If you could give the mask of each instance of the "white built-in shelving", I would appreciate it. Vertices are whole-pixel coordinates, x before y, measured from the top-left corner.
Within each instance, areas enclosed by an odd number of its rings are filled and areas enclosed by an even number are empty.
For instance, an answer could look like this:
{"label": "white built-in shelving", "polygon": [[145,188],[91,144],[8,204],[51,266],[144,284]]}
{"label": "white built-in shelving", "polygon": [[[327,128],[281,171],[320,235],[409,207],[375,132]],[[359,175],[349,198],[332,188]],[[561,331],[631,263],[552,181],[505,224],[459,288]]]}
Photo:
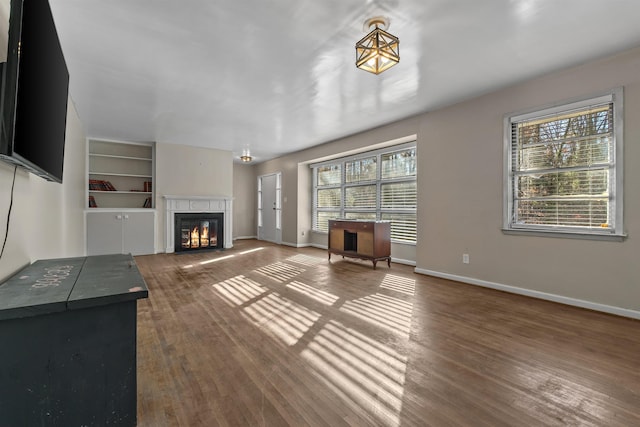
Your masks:
{"label": "white built-in shelving", "polygon": [[87,144],[87,200],[93,199],[97,206],[86,209],[87,242],[87,255],[96,255],[118,253],[130,253],[137,255],[155,253],[155,231],[156,213],[154,207],[154,195],[155,147],[153,143],[138,143],[88,139]]}
{"label": "white built-in shelving", "polygon": [[[96,204],[98,209],[103,208],[131,209],[136,208],[154,207],[154,193],[153,189],[154,171],[154,145],[150,143],[137,143],[88,139],[88,178],[87,187],[88,199],[92,197]],[[107,189],[105,182],[110,184],[111,191]]]}

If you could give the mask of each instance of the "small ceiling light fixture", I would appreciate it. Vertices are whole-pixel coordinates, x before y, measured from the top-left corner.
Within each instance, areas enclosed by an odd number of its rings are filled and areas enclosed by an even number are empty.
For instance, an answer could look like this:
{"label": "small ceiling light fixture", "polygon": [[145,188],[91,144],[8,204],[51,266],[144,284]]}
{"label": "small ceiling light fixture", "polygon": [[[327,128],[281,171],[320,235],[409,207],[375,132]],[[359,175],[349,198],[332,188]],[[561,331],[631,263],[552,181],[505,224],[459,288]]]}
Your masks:
{"label": "small ceiling light fixture", "polygon": [[251,158],[250,152],[248,148],[244,148],[242,154],[240,157],[241,161],[247,163],[252,161],[252,156]]}
{"label": "small ceiling light fixture", "polygon": [[361,69],[375,74],[379,74],[397,64],[400,60],[399,51],[399,39],[395,36],[385,31],[389,26],[390,21],[387,17],[379,17],[370,18],[366,20],[363,27],[365,31],[375,27],[369,34],[356,43],[356,66]]}

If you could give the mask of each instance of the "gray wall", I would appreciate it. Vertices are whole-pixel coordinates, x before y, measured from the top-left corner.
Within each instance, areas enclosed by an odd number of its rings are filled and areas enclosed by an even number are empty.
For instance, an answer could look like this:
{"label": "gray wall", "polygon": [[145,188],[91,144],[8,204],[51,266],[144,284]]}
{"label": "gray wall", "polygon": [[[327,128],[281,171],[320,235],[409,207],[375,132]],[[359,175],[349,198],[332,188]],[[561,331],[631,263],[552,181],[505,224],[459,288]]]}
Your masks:
{"label": "gray wall", "polygon": [[[640,316],[640,265],[637,261],[640,250],[640,190],[640,47],[615,56],[551,74],[474,99],[253,166],[250,170],[234,168],[231,152],[158,143],[156,154],[156,187],[158,215],[156,247],[160,252],[164,247],[163,194],[235,196],[234,204],[239,210],[233,215],[239,224],[233,230],[240,235],[255,235],[255,188],[248,189],[257,176],[282,171],[283,209],[283,242],[294,245],[326,244],[326,235],[310,234],[310,173],[306,163],[331,155],[376,147],[396,139],[417,134],[419,171],[418,176],[418,242],[416,246],[394,245],[391,253],[396,258],[416,261],[416,271],[543,296],[551,296],[600,309],[614,308],[627,314]],[[505,114],[595,93],[623,85],[625,100],[625,146],[624,169],[625,193],[625,229],[629,236],[623,243],[543,237],[505,235],[501,232],[503,183],[502,156],[502,121]],[[7,277],[24,265],[37,259],[76,256],[84,254],[85,160],[85,134],[71,101],[69,106],[63,185],[52,183],[18,170],[8,241],[4,255],[0,260],[0,277]],[[8,212],[13,168],[0,162],[0,219]],[[470,264],[461,264],[462,252],[470,254]]]}
{"label": "gray wall", "polygon": [[257,179],[252,166],[238,163],[234,163],[233,170],[234,219],[233,226],[233,233],[234,239],[256,237],[257,213]]}
{"label": "gray wall", "polygon": [[[280,171],[283,177],[282,186],[283,196],[287,201],[283,203],[283,224],[282,237],[283,243],[295,246],[299,246],[311,244],[316,246],[327,247],[327,235],[322,233],[315,233],[311,231],[312,178],[309,164],[328,157],[334,157],[338,154],[343,155],[370,150],[390,145],[395,141],[404,140],[417,133],[419,122],[418,118],[414,117],[348,137],[334,141],[276,159],[258,164],[254,167],[257,176]],[[415,261],[416,246],[392,244],[392,258],[402,260],[411,263]]]}
{"label": "gray wall", "polygon": [[[636,317],[640,317],[640,265],[637,261],[640,245],[636,234],[640,232],[640,119],[640,48],[604,59],[554,73],[451,106],[253,166],[256,176],[281,171],[283,175],[283,194],[288,200],[283,205],[283,242],[296,245],[326,245],[326,234],[310,233],[311,180],[307,163],[327,156],[369,148],[373,149],[391,140],[417,134],[418,158],[418,242],[416,246],[392,245],[392,257],[416,262],[416,271]],[[504,235],[501,231],[503,198],[503,118],[508,113],[545,106],[578,97],[583,97],[619,86],[624,86],[625,148],[624,168],[625,182],[625,229],[629,236],[624,242],[614,242],[545,237]],[[470,264],[462,264],[462,253],[470,253]]]}
{"label": "gray wall", "polygon": [[[522,289],[631,310],[640,310],[640,266],[636,257],[640,250],[640,199],[638,185],[640,179],[640,48],[609,58],[552,74],[437,111],[423,115],[418,135],[419,236],[417,266],[423,270],[485,281],[490,285],[506,285]],[[613,242],[542,237],[505,235],[501,232],[503,200],[503,118],[506,114],[592,94],[624,85],[624,136],[625,228],[629,236],[624,242]],[[466,265],[461,262],[463,252],[470,253],[470,264]]]}

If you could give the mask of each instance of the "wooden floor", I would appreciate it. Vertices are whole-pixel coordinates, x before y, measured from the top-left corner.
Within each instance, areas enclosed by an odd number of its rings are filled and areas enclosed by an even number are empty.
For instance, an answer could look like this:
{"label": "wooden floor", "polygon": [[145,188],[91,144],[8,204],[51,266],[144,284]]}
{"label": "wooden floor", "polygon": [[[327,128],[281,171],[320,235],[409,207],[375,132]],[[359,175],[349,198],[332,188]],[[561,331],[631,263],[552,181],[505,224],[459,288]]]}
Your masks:
{"label": "wooden floor", "polygon": [[234,242],[233,250],[184,255],[166,254],[135,257],[150,290],[150,299],[138,301],[138,421],[140,426],[448,426],[534,426],[539,425],[640,426],[640,321],[632,320],[415,274],[412,267],[396,264],[371,267],[371,263],[334,257],[329,264],[326,251],[310,248],[298,249],[250,240]]}

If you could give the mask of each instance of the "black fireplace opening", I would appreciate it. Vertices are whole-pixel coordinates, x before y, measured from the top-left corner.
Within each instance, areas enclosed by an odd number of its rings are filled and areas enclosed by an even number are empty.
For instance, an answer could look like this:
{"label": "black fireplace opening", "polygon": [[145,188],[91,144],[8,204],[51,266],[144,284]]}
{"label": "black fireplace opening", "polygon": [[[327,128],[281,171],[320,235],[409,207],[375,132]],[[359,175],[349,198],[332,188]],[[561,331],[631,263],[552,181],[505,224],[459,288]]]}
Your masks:
{"label": "black fireplace opening", "polygon": [[187,252],[205,250],[223,249],[224,235],[224,213],[174,213],[175,229],[175,252]]}

